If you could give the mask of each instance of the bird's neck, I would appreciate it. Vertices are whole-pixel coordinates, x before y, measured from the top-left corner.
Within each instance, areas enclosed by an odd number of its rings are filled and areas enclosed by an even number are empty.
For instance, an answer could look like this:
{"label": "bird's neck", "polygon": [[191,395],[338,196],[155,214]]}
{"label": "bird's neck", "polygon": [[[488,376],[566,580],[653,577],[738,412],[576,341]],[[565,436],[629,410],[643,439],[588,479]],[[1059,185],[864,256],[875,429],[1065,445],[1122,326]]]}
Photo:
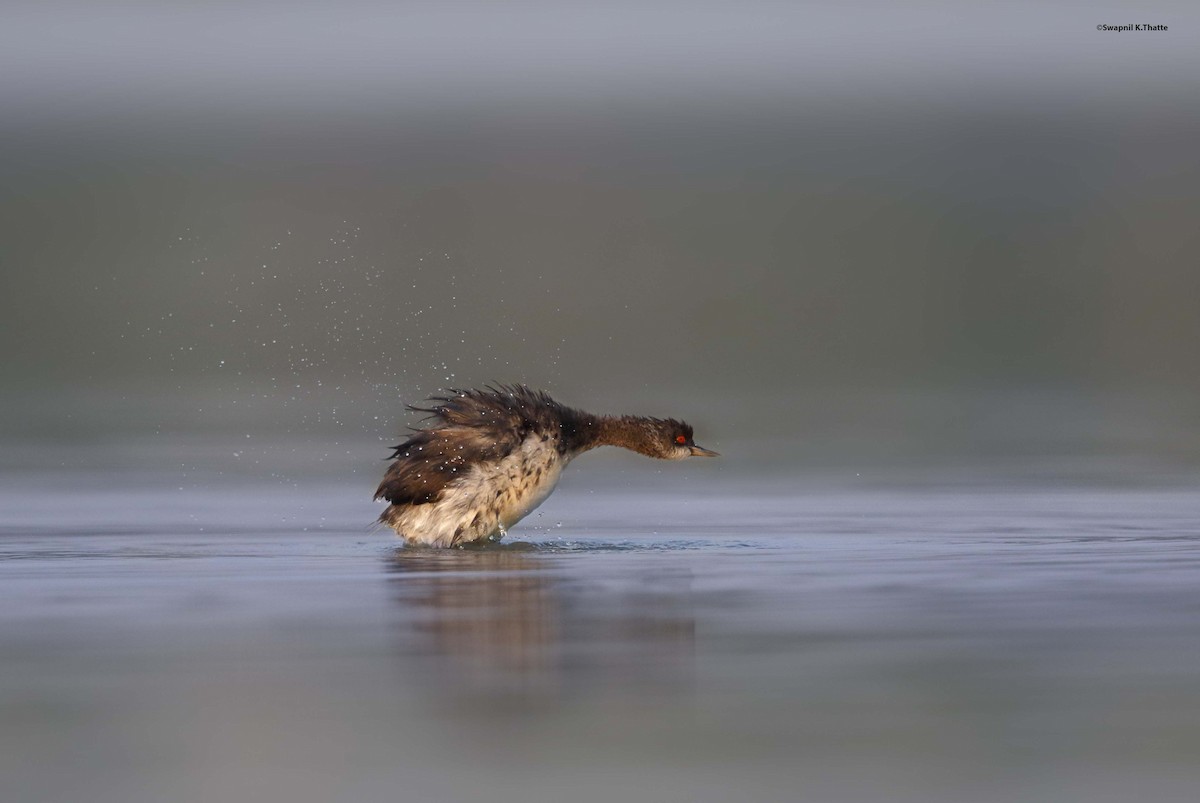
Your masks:
{"label": "bird's neck", "polygon": [[581,453],[602,446],[614,446],[631,450],[648,456],[657,457],[660,450],[656,448],[652,438],[652,431],[647,425],[649,420],[636,416],[601,416],[586,414],[578,422],[575,454]]}

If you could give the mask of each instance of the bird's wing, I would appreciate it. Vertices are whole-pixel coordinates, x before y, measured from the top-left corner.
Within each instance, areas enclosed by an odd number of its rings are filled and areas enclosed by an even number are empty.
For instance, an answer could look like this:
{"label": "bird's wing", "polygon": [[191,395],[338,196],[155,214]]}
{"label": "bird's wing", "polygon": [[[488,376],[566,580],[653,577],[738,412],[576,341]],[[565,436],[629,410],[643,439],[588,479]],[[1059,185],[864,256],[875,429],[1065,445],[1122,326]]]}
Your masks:
{"label": "bird's wing", "polygon": [[450,398],[435,398],[439,404],[431,408],[412,408],[430,413],[437,420],[428,428],[416,431],[408,440],[395,448],[394,461],[387,471],[375,495],[375,499],[385,499],[394,504],[422,504],[435,501],[445,487],[474,465],[495,462],[510,454],[528,431],[529,423],[520,410],[490,395],[471,394]]}

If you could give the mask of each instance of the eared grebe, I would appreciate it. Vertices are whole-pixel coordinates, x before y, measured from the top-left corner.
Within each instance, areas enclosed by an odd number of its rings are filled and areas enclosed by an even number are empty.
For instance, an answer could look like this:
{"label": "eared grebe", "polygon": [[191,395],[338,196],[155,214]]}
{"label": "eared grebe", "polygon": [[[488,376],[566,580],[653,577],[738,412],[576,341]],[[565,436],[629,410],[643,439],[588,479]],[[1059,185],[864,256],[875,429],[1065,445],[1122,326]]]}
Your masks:
{"label": "eared grebe", "polygon": [[675,459],[718,454],[694,444],[692,426],[678,420],[631,416],[599,416],[566,407],[545,394],[522,385],[498,386],[481,390],[451,390],[452,396],[430,398],[434,406],[407,409],[429,413],[429,422],[396,448],[390,465],[374,497],[391,503],[379,518],[413,545],[452,547],[485,540],[499,540],[507,530],[543,502],[553,490],[564,467],[577,455],[601,445],[620,446],[654,458]]}

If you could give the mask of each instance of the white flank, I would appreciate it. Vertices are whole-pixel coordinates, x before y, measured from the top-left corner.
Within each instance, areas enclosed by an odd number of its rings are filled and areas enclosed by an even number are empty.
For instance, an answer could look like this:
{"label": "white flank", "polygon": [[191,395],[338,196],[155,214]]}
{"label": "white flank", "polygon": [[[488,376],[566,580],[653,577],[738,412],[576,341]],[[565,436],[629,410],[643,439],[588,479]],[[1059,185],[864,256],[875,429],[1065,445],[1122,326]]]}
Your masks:
{"label": "white flank", "polygon": [[496,463],[472,466],[464,472],[462,478],[447,486],[437,502],[411,506],[400,515],[392,526],[412,544],[445,547],[486,539],[499,540],[507,530],[539,506],[553,491],[570,456],[559,455],[556,441],[532,435],[525,439],[517,450]]}

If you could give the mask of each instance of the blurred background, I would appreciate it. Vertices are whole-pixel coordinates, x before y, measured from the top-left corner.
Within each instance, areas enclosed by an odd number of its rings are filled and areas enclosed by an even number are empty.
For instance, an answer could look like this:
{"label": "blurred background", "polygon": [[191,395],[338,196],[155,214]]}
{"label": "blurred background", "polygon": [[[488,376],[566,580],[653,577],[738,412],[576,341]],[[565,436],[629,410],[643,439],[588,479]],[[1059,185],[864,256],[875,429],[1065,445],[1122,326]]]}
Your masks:
{"label": "blurred background", "polygon": [[[1200,315],[1200,7],[1196,3],[708,2],[296,2],[5,0],[0,28],[0,799],[18,801],[409,800],[564,801],[1194,801],[1200,781],[1200,540]],[[581,461],[503,548],[429,554],[369,528],[380,509],[370,498],[413,403],[444,387],[525,381],[583,409],[685,417],[721,459],[662,465],[611,449]],[[1167,32],[1096,30],[1126,23],[1167,24]]]}
{"label": "blurred background", "polygon": [[1137,11],[1169,32],[1097,32],[1128,20],[1126,7],[1066,2],[966,8],[962,4],[588,3],[12,3],[0,28],[0,212],[4,288],[0,297],[5,435],[77,438],[254,429],[391,441],[403,420],[399,405],[448,386],[524,380],[581,407],[690,417],[711,442],[746,440],[755,465],[1041,454],[1118,457],[1190,465],[1200,456],[1197,300],[1200,296],[1200,59],[1191,4],[1166,2]]}

